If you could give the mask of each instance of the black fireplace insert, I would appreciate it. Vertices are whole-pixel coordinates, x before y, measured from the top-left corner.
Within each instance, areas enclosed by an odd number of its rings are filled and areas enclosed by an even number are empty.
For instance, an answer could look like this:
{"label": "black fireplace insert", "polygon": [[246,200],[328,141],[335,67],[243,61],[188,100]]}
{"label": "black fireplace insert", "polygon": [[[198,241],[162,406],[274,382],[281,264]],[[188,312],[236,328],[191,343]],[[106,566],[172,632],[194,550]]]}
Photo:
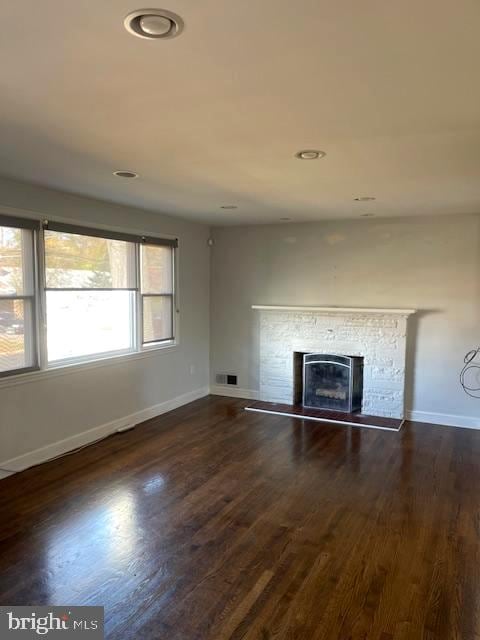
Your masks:
{"label": "black fireplace insert", "polygon": [[363,357],[311,353],[303,355],[303,403],[305,407],[319,408],[350,413],[361,410],[363,390]]}

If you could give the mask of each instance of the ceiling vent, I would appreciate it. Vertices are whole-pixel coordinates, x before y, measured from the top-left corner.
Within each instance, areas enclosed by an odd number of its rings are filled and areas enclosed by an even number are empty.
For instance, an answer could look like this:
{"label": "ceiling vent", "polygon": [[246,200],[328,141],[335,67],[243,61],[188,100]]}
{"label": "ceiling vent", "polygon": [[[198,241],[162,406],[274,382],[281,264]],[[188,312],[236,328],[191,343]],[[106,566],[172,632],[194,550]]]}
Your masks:
{"label": "ceiling vent", "polygon": [[184,25],[183,20],[177,15],[167,10],[159,9],[141,9],[133,12],[127,15],[124,21],[124,25],[128,32],[138,37],[151,40],[170,39],[176,37],[183,31]]}

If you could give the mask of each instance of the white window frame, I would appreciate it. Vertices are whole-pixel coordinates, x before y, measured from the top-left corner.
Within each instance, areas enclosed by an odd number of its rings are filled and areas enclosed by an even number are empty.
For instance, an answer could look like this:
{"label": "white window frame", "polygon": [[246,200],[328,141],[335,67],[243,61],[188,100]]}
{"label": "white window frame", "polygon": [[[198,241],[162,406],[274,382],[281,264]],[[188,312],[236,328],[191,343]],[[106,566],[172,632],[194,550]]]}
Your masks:
{"label": "white window frame", "polygon": [[[172,248],[172,294],[166,294],[142,293],[142,289],[141,276],[142,276],[141,253],[142,246],[148,246],[148,243],[144,243],[138,246],[138,276],[139,280],[138,285],[138,310],[137,314],[138,322],[138,336],[139,344],[142,350],[148,350],[157,348],[163,345],[167,346],[174,344],[177,336],[176,330],[177,326],[176,320],[178,311],[176,301],[176,276],[177,256],[178,248]],[[172,301],[172,316],[171,320],[173,337],[154,341],[144,341],[144,319],[143,315],[144,306],[143,301],[145,297],[170,297]]]}
{"label": "white window frame", "polygon": [[[24,283],[26,275],[31,280],[32,288],[32,294],[12,295],[0,295],[0,300],[20,300],[30,302],[28,316],[27,315],[27,304],[24,305],[24,327],[25,353],[31,356],[32,365],[15,369],[11,369],[0,372],[0,379],[33,372],[40,370],[39,349],[38,321],[39,317],[38,308],[38,283],[37,276],[38,272],[37,251],[36,252],[37,243],[38,225],[33,221],[26,219],[14,217],[4,216],[0,213],[0,226],[3,226],[28,231],[31,233],[31,244],[30,248],[31,256],[31,272],[29,275],[23,264]],[[27,316],[29,321],[27,330]]]}
{"label": "white window frame", "polygon": [[[14,221],[22,224],[17,228],[27,228],[32,230],[33,245],[33,262],[34,296],[24,296],[32,299],[33,328],[32,335],[35,366],[0,373],[0,387],[7,383],[5,378],[10,378],[10,383],[14,383],[13,378],[28,379],[32,376],[51,374],[63,369],[68,370],[102,365],[121,360],[136,359],[140,357],[146,357],[153,352],[169,350],[177,346],[179,340],[177,271],[178,267],[178,239],[162,236],[146,236],[99,227],[84,227],[67,223],[50,222],[52,229],[64,228],[66,232],[88,235],[96,235],[103,238],[124,239],[135,244],[135,288],[131,291],[134,298],[131,308],[132,320],[131,326],[132,336],[131,348],[63,359],[49,362],[47,350],[47,328],[45,250],[44,230],[50,228],[48,221],[2,215],[0,211],[0,220],[8,220],[8,226],[15,226]],[[172,247],[172,316],[173,338],[150,343],[142,344],[143,335],[142,298],[140,290],[141,267],[140,260],[140,248],[141,244],[164,244]],[[76,231],[68,231],[69,228]]]}

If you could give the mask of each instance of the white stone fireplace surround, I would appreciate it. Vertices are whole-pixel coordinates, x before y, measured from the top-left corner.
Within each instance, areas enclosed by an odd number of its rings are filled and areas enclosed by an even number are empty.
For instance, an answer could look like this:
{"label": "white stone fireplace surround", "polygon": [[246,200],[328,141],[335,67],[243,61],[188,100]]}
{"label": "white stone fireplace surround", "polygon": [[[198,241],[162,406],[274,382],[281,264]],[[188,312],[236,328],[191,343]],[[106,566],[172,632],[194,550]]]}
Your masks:
{"label": "white stone fireplace surround", "polygon": [[260,313],[260,399],[265,401],[294,404],[294,352],[314,352],[343,355],[362,356],[364,360],[363,394],[362,413],[377,416],[404,419],[405,362],[407,325],[408,316],[414,313],[414,309],[393,309],[326,307],[307,307],[252,305]]}

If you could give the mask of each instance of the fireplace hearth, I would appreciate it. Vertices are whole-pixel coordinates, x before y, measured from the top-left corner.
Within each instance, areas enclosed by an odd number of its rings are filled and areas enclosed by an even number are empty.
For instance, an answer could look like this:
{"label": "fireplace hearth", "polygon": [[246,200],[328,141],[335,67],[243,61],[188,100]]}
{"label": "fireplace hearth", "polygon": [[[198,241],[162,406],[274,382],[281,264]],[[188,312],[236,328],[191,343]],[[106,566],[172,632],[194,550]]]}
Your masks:
{"label": "fireplace hearth", "polygon": [[302,367],[302,403],[304,407],[350,413],[361,411],[363,390],[363,358],[358,356],[350,356],[316,353],[304,353]]}

